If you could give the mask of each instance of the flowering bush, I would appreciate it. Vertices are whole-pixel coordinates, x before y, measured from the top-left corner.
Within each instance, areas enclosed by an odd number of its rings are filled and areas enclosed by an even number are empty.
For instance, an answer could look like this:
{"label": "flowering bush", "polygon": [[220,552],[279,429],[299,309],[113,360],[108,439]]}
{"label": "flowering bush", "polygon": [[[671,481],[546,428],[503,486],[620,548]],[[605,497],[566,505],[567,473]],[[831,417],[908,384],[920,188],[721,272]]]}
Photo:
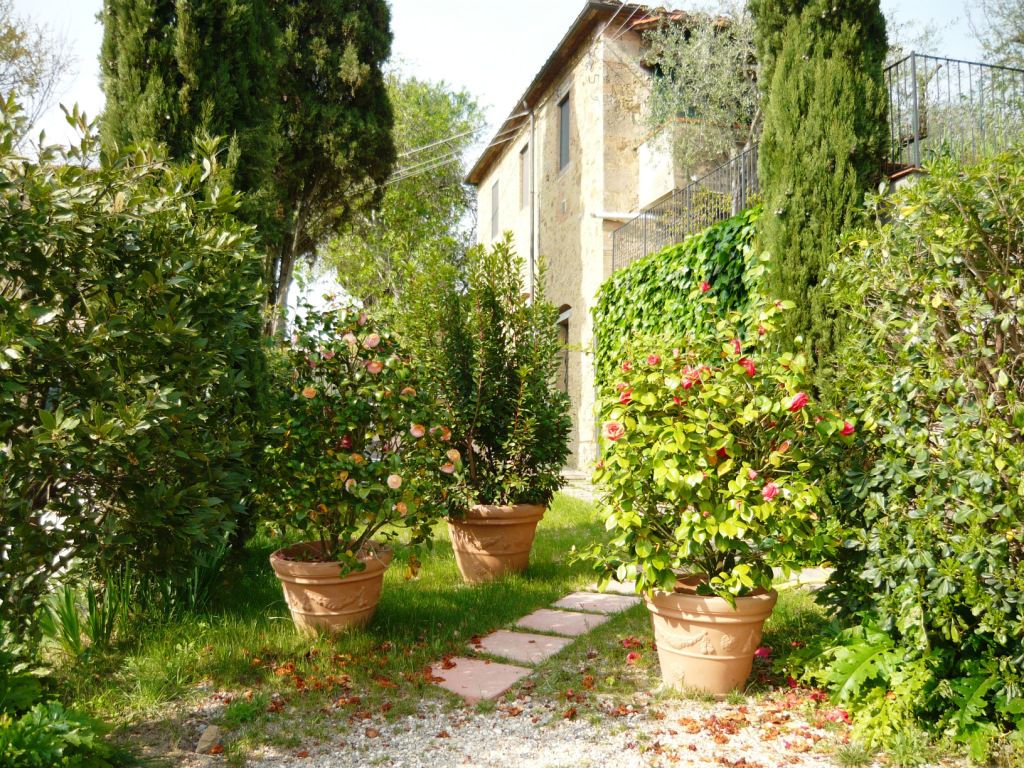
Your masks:
{"label": "flowering bush", "polygon": [[[856,426],[835,417],[819,415],[804,387],[804,357],[768,354],[767,340],[785,303],[754,308],[744,316],[732,312],[707,333],[689,335],[671,352],[633,355],[620,363],[621,378],[604,402],[602,432],[605,451],[593,478],[604,487],[602,503],[608,513],[607,526],[615,534],[610,543],[591,552],[605,578],[636,579],[638,590],[673,589],[680,574],[700,574],[707,577],[699,591],[731,599],[772,585],[772,566],[791,569],[808,563],[825,533],[818,511],[823,495],[816,483],[831,434],[850,440]],[[715,302],[698,287],[690,297],[695,301]]]}
{"label": "flowering bush", "polygon": [[451,478],[461,469],[461,455],[450,443],[450,427],[439,422],[433,402],[421,385],[423,377],[414,361],[404,356],[390,333],[375,326],[366,313],[348,307],[317,311],[307,307],[287,350],[288,388],[283,394],[277,437],[268,448],[267,485],[260,497],[268,520],[315,533],[324,559],[341,561],[344,570],[357,568],[357,553],[376,535],[391,537],[405,529],[415,542],[426,538],[442,504]]}

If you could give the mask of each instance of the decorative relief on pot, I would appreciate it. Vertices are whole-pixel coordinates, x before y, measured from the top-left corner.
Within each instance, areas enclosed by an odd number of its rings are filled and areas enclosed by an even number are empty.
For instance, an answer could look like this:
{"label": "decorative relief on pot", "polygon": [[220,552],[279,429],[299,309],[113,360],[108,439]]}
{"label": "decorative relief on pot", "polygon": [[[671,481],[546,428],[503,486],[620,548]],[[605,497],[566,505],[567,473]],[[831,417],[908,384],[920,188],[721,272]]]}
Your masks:
{"label": "decorative relief on pot", "polygon": [[706,631],[702,631],[694,634],[678,634],[673,637],[663,636],[659,638],[659,647],[664,646],[676,651],[682,651],[690,649],[700,644],[699,652],[705,655],[714,655],[715,651]]}

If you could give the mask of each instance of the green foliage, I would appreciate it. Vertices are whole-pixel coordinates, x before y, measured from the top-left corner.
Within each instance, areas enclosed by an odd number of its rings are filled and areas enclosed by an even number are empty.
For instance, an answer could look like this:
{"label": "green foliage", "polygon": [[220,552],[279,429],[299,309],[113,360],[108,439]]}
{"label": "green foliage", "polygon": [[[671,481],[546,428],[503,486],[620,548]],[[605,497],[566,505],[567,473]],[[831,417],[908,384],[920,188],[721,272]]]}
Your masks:
{"label": "green foliage", "polygon": [[391,333],[374,325],[365,312],[347,307],[331,307],[320,311],[304,306],[288,349],[285,376],[277,388],[281,394],[275,438],[269,442],[261,496],[265,519],[316,534],[324,560],[336,559],[350,569],[358,566],[357,554],[377,534],[391,539],[402,529],[411,531],[416,542],[428,538],[446,496],[448,480],[461,466],[460,452],[450,446],[451,429],[438,418],[421,366],[400,349]]}
{"label": "green foliage", "polygon": [[[446,423],[451,425],[453,442],[461,451],[465,465],[460,493],[448,497],[448,514],[463,515],[468,504],[547,503],[561,483],[560,473],[568,453],[568,398],[554,386],[561,346],[556,325],[558,313],[539,289],[531,299],[524,285],[525,265],[507,237],[489,249],[479,245],[468,253],[464,272],[450,264],[419,275],[402,308],[400,330],[413,357],[424,364],[431,378],[431,389],[439,398]],[[546,274],[542,264],[537,285],[542,285]]]}
{"label": "green foliage", "polygon": [[66,709],[58,703],[37,704],[17,719],[6,713],[0,713],[0,763],[9,768],[110,768],[126,764],[126,757],[122,751],[107,743],[103,738],[107,729],[96,721],[82,714]]}
{"label": "green foliage", "polygon": [[[761,265],[751,265],[749,252],[760,208],[754,207],[690,237],[683,242],[647,256],[614,273],[600,288],[593,312],[594,320],[596,378],[600,386],[608,386],[616,380],[619,363],[629,355],[630,344],[670,345],[673,339],[683,338],[691,332],[710,330],[721,313],[745,308],[750,290],[762,271]],[[717,302],[711,305],[691,300],[692,292],[703,280],[709,284]],[[710,316],[705,313],[710,305],[716,312]]]}
{"label": "green foliage", "polygon": [[483,113],[473,96],[444,84],[391,74],[386,80],[395,115],[395,148],[405,156],[385,190],[378,210],[356,216],[329,245],[323,258],[337,271],[337,279],[347,292],[378,314],[391,311],[402,299],[414,274],[435,268],[435,263],[461,263],[472,242],[472,230],[463,224],[475,207],[475,190],[464,182],[464,163],[453,159],[466,154],[483,124]]}
{"label": "green foliage", "polygon": [[767,88],[764,129],[759,150],[759,176],[764,197],[764,213],[758,224],[758,248],[772,253],[772,268],[765,283],[765,294],[794,302],[797,310],[789,315],[780,340],[786,348],[799,348],[806,354],[812,373],[817,374],[833,350],[840,332],[823,283],[841,234],[856,221],[862,199],[879,175],[887,129],[885,118],[886,100],[882,71],[886,50],[885,24],[877,1],[761,0],[750,5],[757,23],[762,85]]}
{"label": "green foliage", "polygon": [[[730,599],[772,586],[773,566],[789,570],[812,562],[830,533],[817,514],[823,494],[816,481],[825,463],[829,437],[842,431],[847,442],[854,426],[832,417],[816,416],[804,390],[803,356],[770,354],[770,334],[782,305],[752,306],[749,315],[730,313],[711,330],[695,329],[676,341],[679,347],[621,361],[621,382],[606,391],[602,412],[603,458],[593,476],[602,486],[602,498],[613,540],[592,552],[605,578],[636,579],[638,590],[674,589],[680,574],[704,577],[701,591]],[[699,304],[701,290],[696,287],[687,298]],[[706,314],[717,314],[712,298]]]}
{"label": "green foliage", "polygon": [[[1024,315],[1019,298],[1024,288],[1024,227],[1017,212],[1024,206],[1024,150],[1018,149],[973,167],[941,162],[915,184],[884,198],[871,199],[873,225],[849,234],[835,269],[832,296],[850,320],[851,335],[838,354],[837,380],[845,383],[831,396],[857,413],[863,426],[858,460],[852,464],[847,498],[843,499],[844,544],[836,556],[839,571],[824,596],[850,619],[853,611],[866,611],[903,659],[889,678],[859,681],[861,698],[882,697],[891,689],[915,719],[953,733],[981,757],[1001,729],[1019,729],[1024,722],[1020,651],[1024,630],[1024,510],[1021,481],[1024,466]],[[892,676],[912,666],[922,675],[911,686],[896,688]]]}
{"label": "green foliage", "polygon": [[213,142],[203,146],[197,162],[176,168],[141,150],[132,157],[96,156],[97,140],[90,133],[71,151],[43,148],[37,161],[17,156],[15,106],[8,104],[0,128],[0,175],[2,179],[0,242],[0,461],[0,615],[22,626],[30,621],[51,576],[73,560],[80,568],[106,572],[127,561],[144,573],[178,578],[186,574],[197,556],[247,526],[250,473],[265,409],[259,278],[263,262],[251,241],[252,232],[236,223],[237,198],[219,179]]}

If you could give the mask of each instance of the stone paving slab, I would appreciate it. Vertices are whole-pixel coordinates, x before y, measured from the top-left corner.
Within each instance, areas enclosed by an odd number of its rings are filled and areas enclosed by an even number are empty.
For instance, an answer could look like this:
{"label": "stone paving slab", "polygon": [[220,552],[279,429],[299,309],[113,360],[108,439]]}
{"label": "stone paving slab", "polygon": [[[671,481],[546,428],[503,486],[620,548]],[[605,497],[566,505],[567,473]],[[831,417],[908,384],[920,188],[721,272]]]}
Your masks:
{"label": "stone paving slab", "polygon": [[480,639],[479,643],[473,646],[475,650],[523,663],[535,664],[543,661],[557,653],[572,642],[571,638],[559,637],[523,632],[516,632],[505,630],[498,630]]}
{"label": "stone paving slab", "polygon": [[520,619],[517,623],[518,627],[573,637],[577,637],[602,624],[608,620],[609,616],[568,611],[545,609],[540,609]]}
{"label": "stone paving slab", "polygon": [[606,614],[621,612],[635,605],[640,602],[640,598],[633,596],[579,592],[574,592],[554,603],[552,607],[577,611],[585,611]]}
{"label": "stone paving slab", "polygon": [[500,696],[517,682],[533,672],[529,668],[477,659],[455,657],[450,660],[455,666],[450,669],[444,669],[442,663],[435,664],[431,669],[431,676],[442,679],[437,684],[462,698],[471,704],[484,700],[494,699]]}

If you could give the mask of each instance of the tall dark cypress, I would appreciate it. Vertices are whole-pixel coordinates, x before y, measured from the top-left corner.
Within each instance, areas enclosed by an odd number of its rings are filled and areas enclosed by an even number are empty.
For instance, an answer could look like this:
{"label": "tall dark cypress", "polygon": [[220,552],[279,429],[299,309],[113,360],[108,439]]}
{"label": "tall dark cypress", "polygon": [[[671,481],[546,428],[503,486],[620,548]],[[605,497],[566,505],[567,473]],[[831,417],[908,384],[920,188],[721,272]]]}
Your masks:
{"label": "tall dark cypress", "polygon": [[841,233],[855,221],[864,195],[879,178],[886,136],[886,99],[882,77],[886,47],[885,22],[877,0],[752,0],[751,6],[757,26],[757,42],[766,101],[764,130],[760,147],[759,171],[764,197],[764,213],[759,222],[759,245],[773,255],[766,288],[771,297],[795,301],[796,309],[787,315],[784,343],[804,350],[819,373],[823,373],[841,330],[822,288]]}

